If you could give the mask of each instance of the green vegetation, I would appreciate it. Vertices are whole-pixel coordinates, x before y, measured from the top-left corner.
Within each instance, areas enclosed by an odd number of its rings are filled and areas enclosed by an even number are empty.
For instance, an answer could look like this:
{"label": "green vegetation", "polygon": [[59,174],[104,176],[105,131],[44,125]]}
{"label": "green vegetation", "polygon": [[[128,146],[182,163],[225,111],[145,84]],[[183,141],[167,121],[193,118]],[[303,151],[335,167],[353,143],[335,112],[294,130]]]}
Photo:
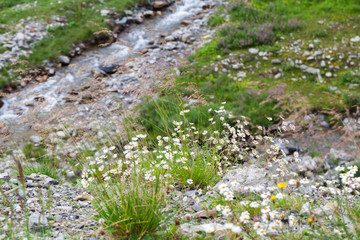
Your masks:
{"label": "green vegetation", "polygon": [[[159,99],[151,99],[144,105],[139,107],[143,117],[138,121],[149,131],[152,136],[159,134],[157,123],[160,118],[159,113],[153,110],[158,106],[163,106],[167,114],[166,119],[174,119],[174,114],[177,106],[188,104],[189,100],[193,102],[191,112],[196,113],[193,119],[190,115],[191,121],[202,126],[209,125],[206,121],[200,120],[204,112],[203,102],[212,107],[218,107],[221,102],[227,101],[229,113],[236,116],[244,115],[250,118],[254,124],[267,126],[272,123],[265,120],[264,116],[272,116],[277,122],[279,114],[288,115],[296,111],[310,112],[315,110],[332,109],[339,112],[352,108],[360,103],[358,94],[359,86],[355,84],[349,89],[349,84],[359,83],[359,73],[355,66],[360,63],[358,59],[351,59],[354,63],[351,68],[345,61],[350,54],[356,54],[358,44],[341,43],[341,39],[354,37],[358,32],[360,6],[354,1],[303,1],[299,2],[294,0],[288,1],[253,1],[248,5],[240,1],[219,8],[214,16],[209,19],[209,26],[218,26],[218,33],[216,38],[189,57],[190,65],[179,67],[180,76],[168,80],[171,87],[159,87]],[[320,66],[321,60],[306,60],[319,49],[325,58],[326,68]],[[321,79],[316,75],[303,71],[298,67],[302,64],[311,67],[320,69]],[[256,47],[265,54],[266,59],[249,53],[248,47]],[[300,51],[296,52],[290,48],[299,39],[301,40]],[[326,26],[335,19],[342,31],[338,31],[336,27]],[[275,57],[282,63],[278,65],[270,63]],[[325,76],[328,71],[332,71],[332,77]],[[336,47],[336,50],[324,52],[324,49],[331,49]],[[308,49],[310,44],[314,44],[314,49]],[[320,42],[313,41],[317,38],[321,38]],[[295,60],[303,61],[295,64]]]}

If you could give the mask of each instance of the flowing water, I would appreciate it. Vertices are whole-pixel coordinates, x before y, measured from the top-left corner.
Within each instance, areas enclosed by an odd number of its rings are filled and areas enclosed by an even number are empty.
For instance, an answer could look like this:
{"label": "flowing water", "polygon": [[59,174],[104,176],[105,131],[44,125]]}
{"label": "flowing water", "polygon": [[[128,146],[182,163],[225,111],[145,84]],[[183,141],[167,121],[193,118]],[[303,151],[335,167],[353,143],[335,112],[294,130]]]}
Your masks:
{"label": "flowing water", "polygon": [[[53,113],[54,109],[67,105],[66,98],[71,90],[78,88],[90,82],[94,79],[91,71],[99,69],[100,64],[125,62],[129,59],[140,56],[136,52],[146,49],[154,38],[159,37],[160,33],[171,33],[179,27],[181,20],[187,19],[195,15],[202,10],[202,6],[207,2],[199,0],[183,0],[171,6],[174,11],[166,11],[162,17],[156,17],[139,25],[134,25],[120,34],[117,42],[107,47],[88,50],[81,55],[73,58],[70,65],[60,68],[54,76],[48,78],[46,82],[28,85],[28,86],[3,98],[4,105],[0,110],[0,122],[4,122],[7,126],[12,126],[13,135],[17,134],[20,135],[30,127],[32,121],[38,120]],[[126,78],[118,78],[118,81],[127,81]]]}

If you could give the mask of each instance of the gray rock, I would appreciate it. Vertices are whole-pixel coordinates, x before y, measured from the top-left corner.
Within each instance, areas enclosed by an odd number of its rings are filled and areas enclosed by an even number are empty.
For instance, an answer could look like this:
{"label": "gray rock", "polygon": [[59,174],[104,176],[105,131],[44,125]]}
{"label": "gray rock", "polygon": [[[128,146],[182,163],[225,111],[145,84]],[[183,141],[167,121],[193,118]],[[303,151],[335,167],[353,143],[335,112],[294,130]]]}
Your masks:
{"label": "gray rock", "polygon": [[242,188],[244,187],[255,186],[261,185],[269,187],[272,183],[267,176],[267,172],[262,168],[258,168],[254,166],[251,166],[247,167],[231,170],[215,185],[215,189],[219,189],[220,184],[226,184],[230,186],[229,184],[234,181],[237,181]]}
{"label": "gray rock", "polygon": [[47,218],[43,215],[38,212],[34,212],[30,215],[29,220],[29,228],[33,231],[41,231],[46,229],[49,227]]}
{"label": "gray rock", "polygon": [[300,214],[310,214],[311,208],[311,204],[308,202],[304,204],[303,205],[301,209]]}
{"label": "gray rock", "polygon": [[324,128],[329,128],[330,127],[329,123],[325,122],[327,121],[323,121],[319,124]]}
{"label": "gray rock", "polygon": [[182,35],[181,40],[183,42],[187,42],[191,39],[192,35],[193,34],[188,34],[190,33]]}
{"label": "gray rock", "polygon": [[252,54],[257,54],[259,51],[259,49],[253,48],[249,48],[249,50],[248,51]]}
{"label": "gray rock", "polygon": [[320,64],[322,68],[323,66],[323,68],[326,67],[326,63],[323,59]]}
{"label": "gray rock", "polygon": [[40,142],[44,139],[40,136],[34,135],[30,137],[30,140],[35,144],[41,143]]}
{"label": "gray rock", "polygon": [[0,176],[0,180],[5,181],[9,181],[10,179],[10,177],[8,173],[6,171],[5,173],[1,173]]}
{"label": "gray rock", "polygon": [[57,131],[59,132],[56,132],[57,137],[61,138],[65,138],[66,136],[65,132],[61,131]]}
{"label": "gray rock", "polygon": [[176,38],[174,36],[170,35],[168,37],[167,35],[164,39],[167,41],[174,41]]}
{"label": "gray rock", "polygon": [[154,11],[150,10],[148,10],[144,12],[143,15],[147,18],[151,18],[155,16],[155,15]]}
{"label": "gray rock", "polygon": [[62,65],[66,65],[70,64],[70,58],[66,56],[62,55],[63,56],[59,56],[59,61]]}
{"label": "gray rock", "polygon": [[107,74],[112,74],[116,72],[118,65],[113,63],[103,63],[99,65],[99,69]]}
{"label": "gray rock", "polygon": [[217,215],[217,211],[215,210],[202,210],[200,211],[199,211],[193,215],[193,218],[209,218],[215,215]]}
{"label": "gray rock", "polygon": [[142,15],[138,15],[134,17],[134,19],[135,23],[139,24],[143,23],[144,19],[143,21],[143,16]]}
{"label": "gray rock", "polygon": [[277,59],[274,59],[270,61],[272,62],[270,63],[275,64],[281,64],[281,60]]}
{"label": "gray rock", "polygon": [[274,79],[279,79],[281,77],[281,73],[277,73],[274,77]]}
{"label": "gray rock", "polygon": [[200,206],[196,204],[192,205],[191,207],[195,212],[199,212],[203,210],[204,209]]}

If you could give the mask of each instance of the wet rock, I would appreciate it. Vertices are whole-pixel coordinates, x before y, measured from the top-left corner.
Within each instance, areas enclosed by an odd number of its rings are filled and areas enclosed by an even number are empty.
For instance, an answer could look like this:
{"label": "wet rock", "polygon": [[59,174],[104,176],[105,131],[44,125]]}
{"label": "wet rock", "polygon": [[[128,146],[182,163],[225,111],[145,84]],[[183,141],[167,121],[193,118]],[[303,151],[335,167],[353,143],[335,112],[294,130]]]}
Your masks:
{"label": "wet rock", "polygon": [[191,25],[192,22],[189,20],[183,20],[182,19],[181,24],[186,25]]}
{"label": "wet rock", "polygon": [[43,215],[38,212],[34,212],[30,215],[29,220],[29,228],[33,231],[42,231],[48,228],[49,227],[47,218]]}
{"label": "wet rock", "polygon": [[128,22],[128,18],[126,17],[124,17],[120,20],[116,20],[115,23],[121,26],[125,26]]}
{"label": "wet rock", "polygon": [[143,13],[144,17],[149,18],[151,18],[155,16],[155,15],[154,11],[150,10],[148,10]]}
{"label": "wet rock", "polygon": [[144,22],[143,17],[142,15],[138,15],[134,17],[134,19],[135,23],[140,24]]}
{"label": "wet rock", "polygon": [[46,73],[47,71],[48,76],[52,76],[55,75],[55,71],[56,72],[54,68],[46,68]]}
{"label": "wet rock", "polygon": [[175,39],[175,37],[171,35],[170,36],[166,36],[164,39],[167,41],[174,41]]}
{"label": "wet rock", "polygon": [[166,1],[154,1],[152,5],[154,9],[160,9],[165,7],[169,5]]}
{"label": "wet rock", "polygon": [[69,65],[70,63],[70,58],[66,56],[62,55],[63,56],[59,56],[59,62],[63,65]]}
{"label": "wet rock", "polygon": [[100,64],[99,69],[106,73],[107,74],[111,74],[115,73],[118,67],[118,64],[114,64],[114,63],[109,64],[103,63],[105,64]]}

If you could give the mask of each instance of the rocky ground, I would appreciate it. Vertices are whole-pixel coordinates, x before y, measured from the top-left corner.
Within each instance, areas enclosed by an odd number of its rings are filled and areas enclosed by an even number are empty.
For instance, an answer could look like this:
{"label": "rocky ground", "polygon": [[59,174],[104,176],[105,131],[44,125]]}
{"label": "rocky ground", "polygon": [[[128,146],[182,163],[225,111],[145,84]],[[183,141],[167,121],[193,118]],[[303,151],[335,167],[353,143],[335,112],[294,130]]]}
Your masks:
{"label": "rocky ground", "polygon": [[[4,153],[0,173],[2,195],[8,199],[1,202],[2,206],[0,220],[3,226],[0,230],[1,236],[5,240],[12,231],[19,238],[26,237],[24,213],[29,215],[29,227],[31,234],[50,239],[104,239],[104,232],[99,222],[94,220],[94,210],[90,202],[91,197],[78,185],[67,183],[69,179],[74,183],[76,168],[63,160],[76,159],[86,150],[97,151],[99,143],[106,144],[112,138],[121,134],[123,130],[120,124],[123,116],[135,108],[145,96],[157,97],[155,88],[165,76],[171,78],[181,74],[178,67],[185,63],[188,55],[215,37],[215,29],[205,27],[208,17],[213,14],[215,2],[203,5],[203,10],[190,19],[182,20],[180,26],[171,32],[159,32],[141,52],[136,52],[123,61],[107,62],[92,71],[91,80],[80,86],[63,91],[59,90],[63,103],[56,106],[47,114],[39,116],[39,111],[48,104],[45,97],[37,97],[38,93],[28,95],[26,107],[30,109],[24,116],[20,110],[18,123],[7,121],[0,122],[0,130],[2,147],[7,148],[22,139],[29,139],[34,146],[46,146],[48,157],[56,151],[61,167],[57,170],[62,176],[59,180],[40,174],[34,173],[24,177],[25,191],[14,167],[14,157]],[[357,50],[357,45],[360,40],[359,36],[349,36],[342,39],[343,45],[322,42],[316,39],[311,41],[291,38],[283,40],[275,56],[272,50],[252,48],[238,54],[232,54],[204,67],[211,69],[215,72],[225,74],[238,83],[254,77],[269,78],[274,80],[289,79],[293,82],[299,82],[314,78],[319,84],[335,78],[340,70],[353,69],[358,66],[360,56]],[[301,156],[304,177],[316,184],[303,187],[300,192],[307,199],[298,207],[299,215],[322,217],[323,210],[334,213],[337,206],[328,192],[339,192],[341,188],[324,186],[323,181],[339,180],[335,167],[339,165],[351,166],[358,164],[359,149],[357,137],[360,130],[360,120],[354,116],[342,117],[343,127],[336,129],[323,114],[305,114],[296,133],[281,135],[290,143],[279,146],[288,156],[298,152]],[[202,236],[197,233],[210,230],[217,237],[225,236],[228,229],[234,229],[234,225],[229,225],[224,217],[218,217],[219,211],[213,207],[213,200],[206,191],[183,189],[171,192],[171,206],[176,206],[181,201],[181,210],[175,218],[184,219],[188,222],[179,224],[179,233],[194,238]],[[30,38],[40,39],[44,37],[44,31],[52,24],[66,24],[65,19],[54,18],[50,25],[30,20],[18,26],[19,30],[11,35],[1,34],[0,39],[10,50],[1,54],[11,62],[31,50]],[[268,168],[250,161],[229,171],[214,188],[214,190],[235,180],[244,188],[268,184],[269,176],[276,174],[276,168]],[[168,2],[154,1],[154,10],[128,11],[127,17],[115,20],[109,17],[109,22],[114,28],[134,23],[141,24],[147,20],[163,13],[156,10],[168,6]],[[83,47],[77,45],[72,56],[60,56],[58,65],[76,68],[83,55]],[[138,25],[130,25],[121,33],[116,34],[113,45],[123,45],[122,36],[136,29]],[[334,82],[327,87],[331,93],[339,94],[348,90]],[[325,208],[317,207],[311,210],[308,202],[315,197],[317,203],[326,202]],[[104,9],[99,13],[106,17],[115,14],[109,9]],[[317,22],[331,29],[339,27],[334,23]],[[27,89],[36,89],[38,83],[30,82],[25,83]],[[347,89],[356,89],[360,86],[355,83],[346,84]],[[22,97],[20,91],[6,96],[10,98]],[[184,99],[190,106],[196,99]],[[349,199],[354,202],[358,196],[350,194]],[[46,82],[47,76],[37,82]],[[20,152],[15,158],[23,158]]]}

